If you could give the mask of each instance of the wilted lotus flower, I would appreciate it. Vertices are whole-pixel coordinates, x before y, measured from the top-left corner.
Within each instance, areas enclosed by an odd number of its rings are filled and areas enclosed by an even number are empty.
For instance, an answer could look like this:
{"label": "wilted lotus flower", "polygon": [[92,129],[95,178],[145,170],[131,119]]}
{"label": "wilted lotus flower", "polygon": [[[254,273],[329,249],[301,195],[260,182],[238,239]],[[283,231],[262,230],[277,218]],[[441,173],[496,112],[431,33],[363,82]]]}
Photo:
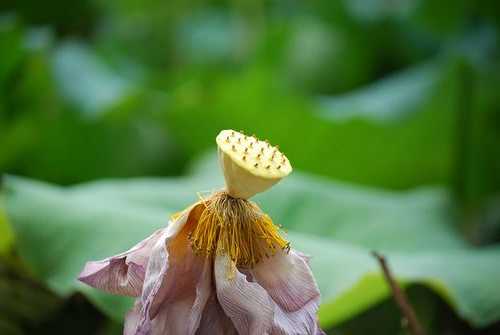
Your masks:
{"label": "wilted lotus flower", "polygon": [[286,157],[276,148],[267,143],[231,130],[224,130],[217,136],[218,152],[226,183],[226,189],[196,203],[180,213],[174,215],[166,228],[157,231],[126,252],[100,261],[88,262],[80,275],[79,279],[89,285],[116,294],[138,297],[134,307],[126,316],[124,335],[167,334],[175,335],[214,334],[268,335],[283,334],[324,334],[318,326],[316,315],[319,303],[319,291],[308,265],[308,257],[292,249],[268,216],[254,203],[246,199],[269,188],[293,170]]}

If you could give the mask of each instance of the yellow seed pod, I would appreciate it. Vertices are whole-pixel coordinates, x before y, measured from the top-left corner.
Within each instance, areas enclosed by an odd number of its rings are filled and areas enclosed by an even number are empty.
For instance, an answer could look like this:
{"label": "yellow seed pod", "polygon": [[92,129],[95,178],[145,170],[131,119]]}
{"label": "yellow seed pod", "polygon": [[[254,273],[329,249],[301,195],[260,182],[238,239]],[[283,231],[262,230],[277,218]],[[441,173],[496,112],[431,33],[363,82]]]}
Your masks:
{"label": "yellow seed pod", "polygon": [[277,147],[273,146],[266,141],[262,141],[253,136],[248,136],[242,133],[232,130],[222,130],[216,138],[218,149],[219,160],[225,177],[227,191],[229,195],[235,198],[247,199],[258,193],[265,191],[284,177],[291,173],[292,169],[291,165],[288,159]]}

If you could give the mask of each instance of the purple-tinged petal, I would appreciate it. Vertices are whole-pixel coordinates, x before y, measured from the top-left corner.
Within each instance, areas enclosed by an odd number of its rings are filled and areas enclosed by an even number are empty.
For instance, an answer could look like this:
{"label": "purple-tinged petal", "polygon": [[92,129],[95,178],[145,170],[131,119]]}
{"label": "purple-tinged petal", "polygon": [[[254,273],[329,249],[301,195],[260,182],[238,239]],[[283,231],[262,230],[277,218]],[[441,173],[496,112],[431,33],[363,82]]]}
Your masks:
{"label": "purple-tinged petal", "polygon": [[324,332],[318,325],[317,331],[315,335],[327,335],[326,332]]}
{"label": "purple-tinged petal", "polygon": [[140,302],[136,301],[136,302],[133,308],[129,311],[125,317],[124,328],[123,335],[134,335],[136,332],[137,326],[140,319],[140,313],[141,307]]}
{"label": "purple-tinged petal", "polygon": [[291,250],[288,254],[284,252],[280,252],[273,256],[260,262],[252,271],[250,271],[255,281],[266,290],[272,299],[273,303],[274,317],[272,334],[289,335],[293,334],[302,335],[308,334],[315,335],[321,332],[317,324],[317,319],[316,315],[319,305],[320,296],[318,288],[310,269],[308,265],[308,258],[298,252]]}
{"label": "purple-tinged petal", "polygon": [[273,302],[274,312],[274,317],[271,335],[313,335],[322,334],[322,332],[318,325],[315,315],[318,308],[318,302],[312,300],[301,309],[293,312],[286,312],[277,304]]}
{"label": "purple-tinged petal", "polygon": [[224,312],[217,299],[215,292],[213,292],[209,298],[204,309],[202,314],[202,318],[200,322],[199,327],[195,335],[211,335],[215,334],[234,335],[239,335],[235,328],[231,320]]}
{"label": "purple-tinged petal", "polygon": [[146,266],[148,262],[151,248],[161,235],[162,230],[159,230],[154,233],[127,251],[100,261],[93,261],[87,262],[78,279],[83,282],[93,287],[115,294],[133,296],[139,296],[142,288]]}
{"label": "purple-tinged petal", "polygon": [[[189,243],[188,231],[191,225],[196,222],[198,217],[201,212],[202,207],[201,205],[186,214],[186,228],[174,236],[165,239],[165,245],[158,245],[154,254],[155,260],[147,270],[147,281],[153,283],[157,286],[157,290],[154,295],[148,294],[146,285],[142,297],[144,302],[149,297],[151,299],[150,319],[155,317],[164,301],[173,299],[181,292],[195,289],[200,278],[205,274],[206,258],[202,256],[195,256]],[[207,286],[210,287],[210,281]]]}
{"label": "purple-tinged petal", "polygon": [[196,222],[201,212],[201,205],[184,212],[182,216],[178,219],[186,229],[178,229],[174,231],[165,231],[164,236],[158,240],[153,249],[146,273],[141,301],[142,308],[139,323],[135,334],[184,334],[193,335],[197,329],[201,318],[201,314],[210,295],[212,266],[210,259],[194,255],[189,243],[188,232],[190,225]]}
{"label": "purple-tinged petal", "polygon": [[183,284],[182,287],[175,285],[172,287],[175,291],[163,301],[159,310],[155,317],[150,321],[151,335],[175,334],[190,335],[194,335],[198,328],[202,316],[202,312],[210,295],[212,269],[211,262],[207,259],[201,273],[191,274],[186,274],[182,276],[171,276],[171,268],[168,272],[168,278],[179,283],[188,283],[188,285]]}
{"label": "purple-tinged petal", "polygon": [[283,252],[277,252],[274,256],[265,259],[260,262],[250,271],[254,279],[270,294],[274,301],[280,305],[286,311],[294,311],[298,310],[312,300],[319,299],[319,290],[305,257],[291,249],[289,253]]}
{"label": "purple-tinged petal", "polygon": [[272,300],[265,290],[257,283],[248,281],[245,275],[238,271],[231,260],[225,255],[215,257],[214,272],[218,300],[225,313],[232,321],[235,327],[240,335],[264,335],[269,334],[272,326],[273,316],[273,311]]}

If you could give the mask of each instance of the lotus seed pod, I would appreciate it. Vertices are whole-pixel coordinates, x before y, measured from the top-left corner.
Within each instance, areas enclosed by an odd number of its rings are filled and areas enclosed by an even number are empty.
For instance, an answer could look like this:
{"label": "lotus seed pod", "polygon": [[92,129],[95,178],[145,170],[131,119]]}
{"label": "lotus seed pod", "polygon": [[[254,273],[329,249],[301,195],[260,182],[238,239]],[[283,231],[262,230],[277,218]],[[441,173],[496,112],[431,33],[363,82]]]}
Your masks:
{"label": "lotus seed pod", "polygon": [[273,146],[266,141],[259,140],[254,136],[248,136],[242,133],[232,130],[224,130],[219,133],[216,139],[218,150],[219,159],[225,178],[227,193],[234,198],[238,198],[247,199],[258,193],[265,191],[284,177],[291,173],[292,169],[291,165],[286,156],[280,152],[278,148]]}

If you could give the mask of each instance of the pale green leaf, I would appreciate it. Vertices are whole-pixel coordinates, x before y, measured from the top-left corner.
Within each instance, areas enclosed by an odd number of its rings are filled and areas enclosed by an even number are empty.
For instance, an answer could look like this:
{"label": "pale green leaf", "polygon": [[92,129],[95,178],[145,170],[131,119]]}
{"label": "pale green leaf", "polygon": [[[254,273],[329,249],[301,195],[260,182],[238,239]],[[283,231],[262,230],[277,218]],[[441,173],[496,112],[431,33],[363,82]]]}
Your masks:
{"label": "pale green leaf", "polygon": [[[464,241],[448,227],[454,215],[447,194],[440,190],[424,189],[402,193],[390,193],[352,187],[298,174],[259,198],[259,203],[272,214],[275,221],[294,229],[289,234],[293,247],[312,255],[312,267],[322,292],[323,302],[320,312],[321,322],[326,327],[350,318],[386,297],[388,292],[375,261],[370,255],[370,250],[376,248],[384,251],[397,278],[404,284],[421,283],[433,289],[454,307],[459,315],[477,326],[484,326],[500,318],[500,296],[495,294],[500,275],[500,248],[477,250],[467,247]],[[221,186],[213,176],[189,178],[175,180],[141,179],[126,181],[105,181],[69,188],[60,188],[12,177],[6,180],[6,196],[8,212],[16,234],[20,253],[39,277],[60,294],[69,294],[75,290],[81,291],[105,311],[118,319],[130,305],[130,299],[117,298],[100,293],[77,282],[76,278],[86,260],[98,259],[123,251],[166,223],[169,214],[196,200],[195,186],[199,183],[201,189],[214,189]]]}

